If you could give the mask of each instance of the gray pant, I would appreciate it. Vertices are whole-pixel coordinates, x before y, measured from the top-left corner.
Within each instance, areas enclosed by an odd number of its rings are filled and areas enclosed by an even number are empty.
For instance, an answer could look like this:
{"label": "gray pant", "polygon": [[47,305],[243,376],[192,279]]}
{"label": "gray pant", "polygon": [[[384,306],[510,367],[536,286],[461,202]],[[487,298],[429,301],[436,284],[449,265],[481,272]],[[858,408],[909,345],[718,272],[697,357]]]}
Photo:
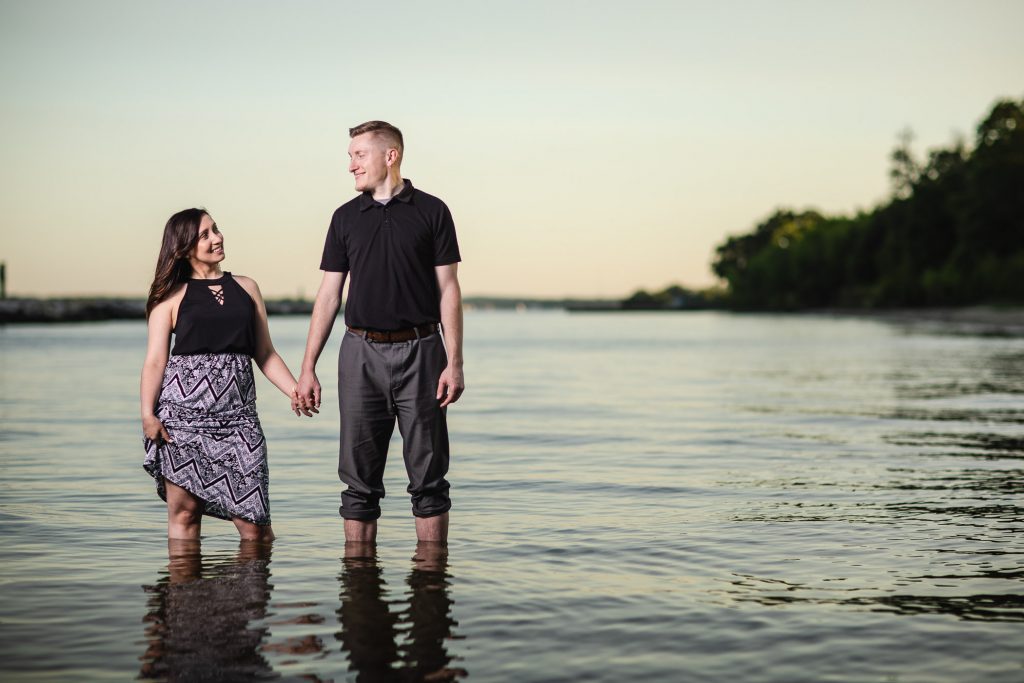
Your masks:
{"label": "gray pant", "polygon": [[449,463],[449,446],[445,410],[440,408],[436,393],[438,380],[448,362],[441,335],[437,333],[410,341],[390,343],[372,342],[346,329],[340,350],[339,365],[340,448],[338,474],[347,488],[341,495],[340,514],[343,518],[366,521],[378,519],[381,513],[379,501],[385,495],[383,476],[389,443],[397,420],[403,440],[403,456],[410,483],[407,489],[412,499],[413,515],[430,518],[450,510],[449,483],[445,478]]}

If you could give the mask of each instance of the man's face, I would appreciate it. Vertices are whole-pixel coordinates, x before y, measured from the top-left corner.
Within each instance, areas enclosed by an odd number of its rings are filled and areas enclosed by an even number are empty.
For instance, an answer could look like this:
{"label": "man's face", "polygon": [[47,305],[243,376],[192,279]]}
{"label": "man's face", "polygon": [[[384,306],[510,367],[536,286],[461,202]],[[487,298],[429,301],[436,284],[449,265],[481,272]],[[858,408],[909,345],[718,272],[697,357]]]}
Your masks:
{"label": "man's face", "polygon": [[389,150],[385,142],[371,132],[359,135],[351,139],[348,151],[350,159],[349,170],[354,176],[356,190],[361,192],[366,191],[373,191],[383,183],[387,177],[389,166],[387,162]]}

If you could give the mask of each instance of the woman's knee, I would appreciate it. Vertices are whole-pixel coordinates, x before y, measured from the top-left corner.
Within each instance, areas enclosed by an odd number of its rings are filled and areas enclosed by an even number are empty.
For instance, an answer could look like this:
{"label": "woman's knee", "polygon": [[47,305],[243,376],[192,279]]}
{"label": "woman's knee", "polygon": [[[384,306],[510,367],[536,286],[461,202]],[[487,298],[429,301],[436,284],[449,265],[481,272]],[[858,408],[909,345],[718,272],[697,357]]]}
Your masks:
{"label": "woman's knee", "polygon": [[168,506],[168,515],[172,522],[176,524],[191,526],[200,524],[202,516],[202,511],[201,507],[187,506]]}
{"label": "woman's knee", "polygon": [[168,516],[178,523],[187,524],[198,523],[201,519],[204,507],[204,503],[186,490],[167,481],[166,487],[167,495]]}

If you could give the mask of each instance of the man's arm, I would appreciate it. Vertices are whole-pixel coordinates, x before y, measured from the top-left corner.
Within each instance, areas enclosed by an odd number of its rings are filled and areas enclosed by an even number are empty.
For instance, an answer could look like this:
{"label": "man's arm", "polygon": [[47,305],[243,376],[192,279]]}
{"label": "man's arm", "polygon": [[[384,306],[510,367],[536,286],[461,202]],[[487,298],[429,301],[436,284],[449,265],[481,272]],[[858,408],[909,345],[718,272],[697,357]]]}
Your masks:
{"label": "man's arm", "polygon": [[442,400],[441,408],[459,400],[465,388],[463,368],[463,317],[461,289],[457,277],[458,263],[435,267],[436,276],[439,288],[441,319],[448,360],[448,364],[438,380],[437,399]]}
{"label": "man's arm", "polygon": [[307,407],[319,408],[321,403],[321,386],[315,372],[316,364],[331,332],[341,304],[341,294],[348,272],[337,272],[325,271],[316,298],[312,314],[305,352],[301,367],[301,372],[297,388],[298,395]]}

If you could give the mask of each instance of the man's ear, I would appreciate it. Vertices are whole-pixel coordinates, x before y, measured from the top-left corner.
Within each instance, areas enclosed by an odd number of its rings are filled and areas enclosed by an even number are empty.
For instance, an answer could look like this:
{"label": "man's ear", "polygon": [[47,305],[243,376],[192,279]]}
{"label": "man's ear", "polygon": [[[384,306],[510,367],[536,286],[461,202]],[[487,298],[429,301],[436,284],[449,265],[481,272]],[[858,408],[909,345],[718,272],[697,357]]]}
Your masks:
{"label": "man's ear", "polygon": [[386,163],[389,167],[397,163],[398,157],[398,150],[393,148],[387,149],[386,158]]}

